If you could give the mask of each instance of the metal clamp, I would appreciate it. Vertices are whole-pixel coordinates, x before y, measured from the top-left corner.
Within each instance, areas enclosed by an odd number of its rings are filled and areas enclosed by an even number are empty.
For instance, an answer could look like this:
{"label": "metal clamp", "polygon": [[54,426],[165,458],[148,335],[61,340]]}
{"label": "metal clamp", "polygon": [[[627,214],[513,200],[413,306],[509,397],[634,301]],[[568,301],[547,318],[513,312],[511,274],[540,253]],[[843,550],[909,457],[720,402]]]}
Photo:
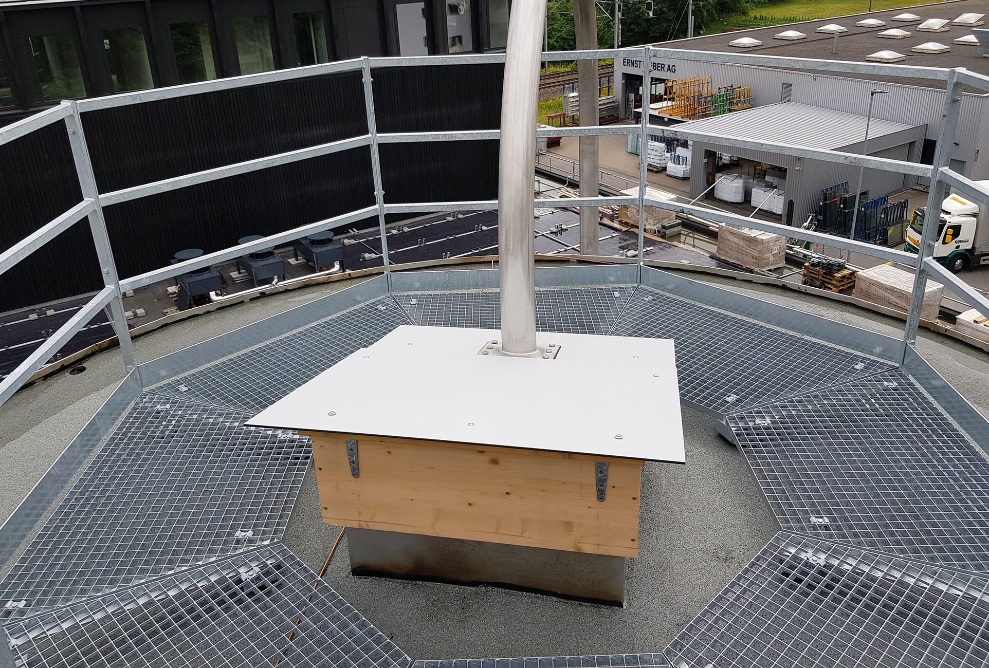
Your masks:
{"label": "metal clamp", "polygon": [[606,462],[595,462],[595,476],[597,501],[601,502],[605,502],[608,480],[608,474],[609,464]]}
{"label": "metal clamp", "polygon": [[345,442],[347,455],[351,474],[353,478],[359,478],[358,446],[357,440],[347,439]]}

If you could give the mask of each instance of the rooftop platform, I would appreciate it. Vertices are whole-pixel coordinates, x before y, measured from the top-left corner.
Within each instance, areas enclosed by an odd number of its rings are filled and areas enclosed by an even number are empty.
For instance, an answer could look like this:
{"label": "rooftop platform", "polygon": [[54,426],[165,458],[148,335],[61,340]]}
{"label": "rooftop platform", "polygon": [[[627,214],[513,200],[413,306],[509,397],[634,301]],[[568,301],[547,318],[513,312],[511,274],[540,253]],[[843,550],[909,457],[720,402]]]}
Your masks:
{"label": "rooftop platform", "polygon": [[[641,558],[629,562],[629,594],[624,608],[596,606],[504,589],[355,577],[346,570],[345,539],[322,579],[317,574],[338,532],[320,523],[308,443],[291,432],[243,426],[250,417],[343,358],[403,324],[498,329],[497,272],[490,270],[397,272],[340,290],[325,285],[283,294],[174,325],[135,341],[140,366],[117,387],[115,352],[90,358],[86,374],[56,377],[20,392],[0,409],[7,523],[0,533],[0,619],[17,665],[54,666],[75,658],[82,665],[338,665],[437,668],[544,668],[569,666],[844,665],[983,665],[989,655],[989,429],[989,362],[985,355],[929,335],[901,362],[900,324],[857,308],[730,281],[724,287],[633,264],[542,268],[537,271],[537,325],[541,331],[675,339],[687,445],[687,467],[650,462],[643,473]],[[631,396],[619,387],[598,388],[589,412],[651,411],[651,396]],[[452,383],[483,398],[484,382],[461,378],[423,379],[424,393],[433,382]],[[365,400],[385,411],[396,400],[385,379]],[[455,662],[487,656],[520,656],[501,662]]]}

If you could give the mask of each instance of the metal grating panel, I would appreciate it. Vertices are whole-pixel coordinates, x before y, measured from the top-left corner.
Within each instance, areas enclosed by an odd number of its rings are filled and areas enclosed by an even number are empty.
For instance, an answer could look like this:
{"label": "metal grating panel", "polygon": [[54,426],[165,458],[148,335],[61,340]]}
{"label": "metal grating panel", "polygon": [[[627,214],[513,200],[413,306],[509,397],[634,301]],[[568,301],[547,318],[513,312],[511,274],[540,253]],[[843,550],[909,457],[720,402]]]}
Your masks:
{"label": "metal grating panel", "polygon": [[[607,287],[587,287],[563,289],[536,289],[536,324],[539,331],[570,333],[608,334],[635,291],[634,286],[620,285]],[[410,313],[415,324],[427,326],[469,327],[495,329],[500,328],[500,293],[496,290],[476,290],[464,292],[410,293],[396,294],[396,301]]]}
{"label": "metal grating panel", "polygon": [[42,609],[100,593],[181,567],[240,551],[281,538],[310,459],[309,441],[291,432],[242,427],[248,415],[147,393],[137,400],[55,512],[0,583],[0,619],[37,613]]}
{"label": "metal grating panel", "polygon": [[885,668],[927,666],[984,667],[989,660],[989,579],[971,574],[965,574],[862,549],[781,533],[677,636],[664,653],[674,667],[830,667],[865,666]]}
{"label": "metal grating panel", "polygon": [[211,364],[212,360],[204,360],[205,367],[152,388],[158,393],[249,412],[254,414],[265,408],[355,351],[373,343],[399,325],[408,324],[408,318],[390,296],[351,309],[310,326]]}
{"label": "metal grating panel", "polygon": [[728,417],[727,422],[783,527],[816,535],[916,556],[977,571],[989,571],[989,462],[967,437],[906,374],[898,370]]}
{"label": "metal grating panel", "polygon": [[663,668],[670,665],[662,654],[625,654],[603,655],[535,657],[487,659],[423,660],[417,660],[412,664],[412,668],[654,668]]}
{"label": "metal grating panel", "polygon": [[407,668],[410,658],[282,545],[272,545],[171,575],[4,626],[17,665],[32,667],[77,665],[124,666],[334,666],[338,668]]}
{"label": "metal grating panel", "polygon": [[650,288],[640,287],[612,331],[613,335],[671,338],[675,340],[678,372],[682,400],[724,414],[850,380],[893,368],[890,364],[819,341],[737,316],[725,311],[702,305]]}

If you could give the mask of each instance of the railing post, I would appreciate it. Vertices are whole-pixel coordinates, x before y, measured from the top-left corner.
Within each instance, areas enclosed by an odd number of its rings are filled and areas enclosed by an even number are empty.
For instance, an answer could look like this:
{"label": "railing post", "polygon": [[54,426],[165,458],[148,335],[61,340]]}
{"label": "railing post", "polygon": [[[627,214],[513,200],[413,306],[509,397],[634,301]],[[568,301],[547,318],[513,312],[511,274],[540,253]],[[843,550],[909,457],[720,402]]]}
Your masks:
{"label": "railing post", "polygon": [[373,98],[372,80],[369,58],[365,56],[362,60],[363,84],[369,135],[373,177],[375,192],[376,203],[378,210],[379,228],[384,272],[389,293],[392,289],[392,285],[385,218],[384,197],[380,164],[379,149]]}
{"label": "railing post", "polygon": [[104,285],[114,290],[114,296],[107,307],[109,318],[118,340],[126,371],[130,372],[135,366],[133,347],[124,311],[118,275],[99,197],[99,192],[85,138],[79,110],[76,102],[70,102],[72,113],[65,118],[65,123],[79,182],[83,197],[91,199],[95,202],[94,210],[87,216],[97,254]]}
{"label": "railing post", "polygon": [[640,121],[639,174],[638,204],[639,214],[638,245],[638,275],[640,284],[644,259],[645,193],[646,195],[648,167],[648,136],[649,116],[651,101],[651,69],[652,47],[646,46],[643,51],[642,57],[643,71],[642,76],[643,84],[642,105]]}
{"label": "railing post", "polygon": [[941,180],[940,169],[949,165],[953,151],[961,104],[961,94],[962,84],[958,81],[956,68],[948,71],[946,86],[942,128],[937,144],[931,172],[929,194],[926,207],[926,212],[917,260],[913,290],[904,333],[903,357],[901,361],[905,361],[908,347],[915,347],[928,274],[924,259],[932,256],[936,239],[942,204],[946,194],[947,187]]}

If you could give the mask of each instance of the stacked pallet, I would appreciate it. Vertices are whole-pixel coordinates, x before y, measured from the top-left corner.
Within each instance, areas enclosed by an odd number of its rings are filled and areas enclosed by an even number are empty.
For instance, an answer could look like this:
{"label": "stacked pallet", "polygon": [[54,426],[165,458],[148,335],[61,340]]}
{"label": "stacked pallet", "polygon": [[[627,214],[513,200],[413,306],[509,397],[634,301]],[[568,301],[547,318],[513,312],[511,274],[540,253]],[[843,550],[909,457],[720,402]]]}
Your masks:
{"label": "stacked pallet", "polygon": [[760,231],[723,225],[719,229],[717,249],[718,257],[727,262],[751,269],[764,270],[785,266],[786,240],[783,236]]}
{"label": "stacked pallet", "polygon": [[[645,230],[651,232],[661,231],[664,227],[676,223],[676,214],[672,211],[650,206],[645,206]],[[620,205],[619,210],[619,221],[626,225],[637,228],[639,224],[639,211],[636,205]],[[677,195],[646,186],[646,197],[656,200],[671,202],[675,201]],[[638,198],[639,188],[635,187],[622,191],[622,195]]]}
{"label": "stacked pallet", "polygon": [[[854,290],[854,296],[878,305],[893,308],[905,312],[909,310],[914,282],[914,274],[888,265],[882,265],[864,270],[858,273]],[[944,286],[929,280],[926,286],[921,312],[921,318],[928,321],[937,320]]]}
{"label": "stacked pallet", "polygon": [[648,141],[647,167],[659,171],[666,167],[668,162],[668,155],[666,151],[666,144],[662,142]]}
{"label": "stacked pallet", "polygon": [[983,315],[976,309],[971,309],[962,313],[956,318],[955,329],[960,332],[974,339],[989,343],[989,318]]}
{"label": "stacked pallet", "polygon": [[856,273],[852,270],[848,269],[844,262],[837,260],[815,260],[809,263],[805,263],[803,267],[802,284],[808,286],[835,292],[843,292],[854,288]]}

